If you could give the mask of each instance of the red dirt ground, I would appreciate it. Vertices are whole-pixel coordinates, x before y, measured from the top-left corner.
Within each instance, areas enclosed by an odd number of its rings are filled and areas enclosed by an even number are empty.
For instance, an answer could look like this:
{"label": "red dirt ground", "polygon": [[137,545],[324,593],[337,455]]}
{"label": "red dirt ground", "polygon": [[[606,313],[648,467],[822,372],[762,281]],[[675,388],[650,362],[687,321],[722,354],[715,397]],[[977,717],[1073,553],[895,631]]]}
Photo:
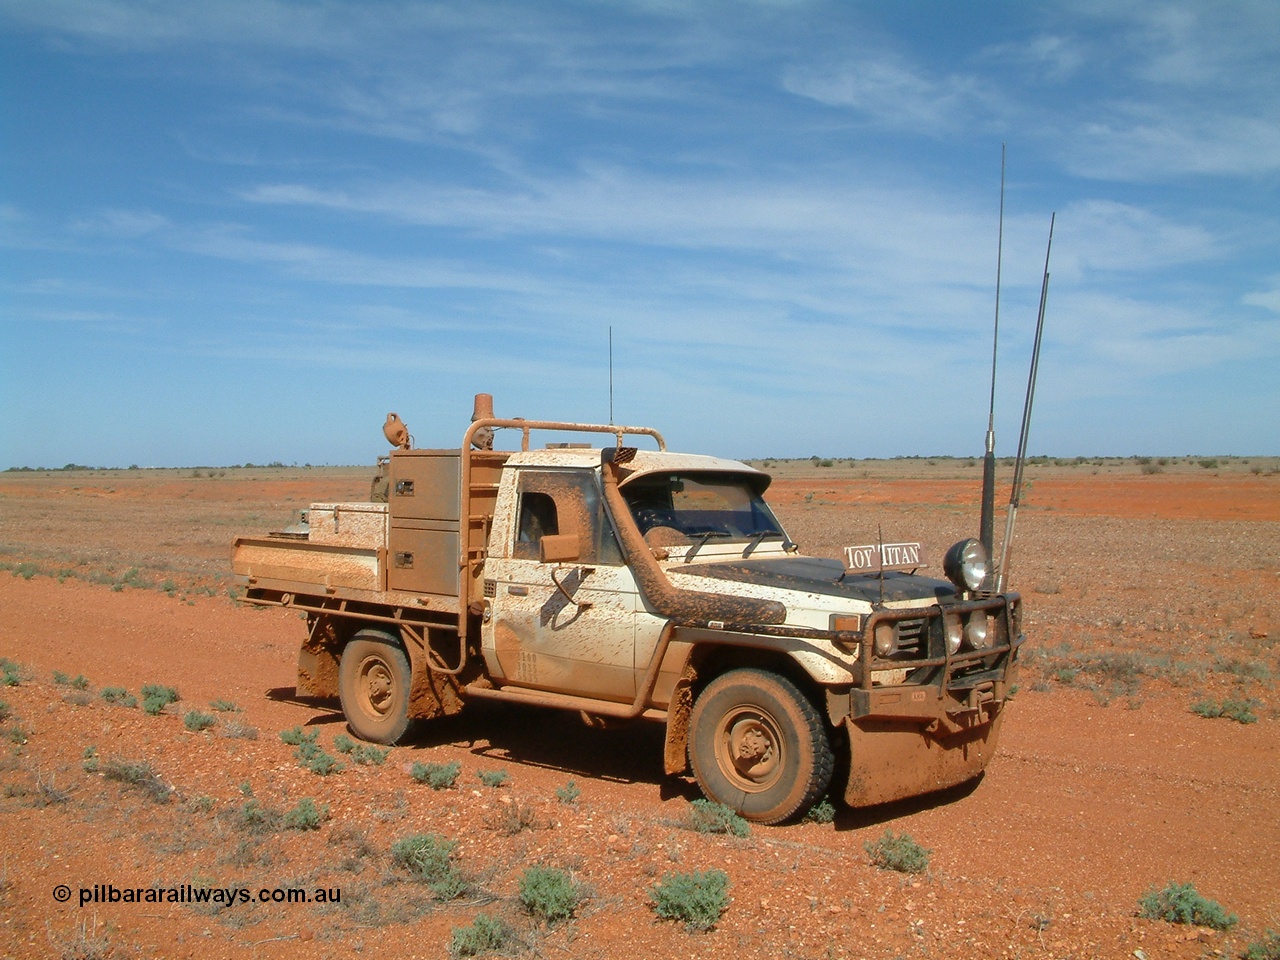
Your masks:
{"label": "red dirt ground", "polygon": [[[9,715],[0,744],[4,851],[0,858],[0,954],[5,956],[194,958],[447,957],[451,931],[484,912],[504,918],[516,932],[508,951],[530,956],[1184,958],[1237,955],[1280,923],[1280,735],[1274,679],[1280,672],[1280,484],[1275,477],[1193,475],[1036,477],[1019,519],[1014,585],[1028,599],[1029,639],[1022,689],[1008,716],[999,753],[981,782],[946,794],[864,811],[839,810],[834,823],[754,828],[746,839],[699,834],[681,827],[696,789],[661,773],[661,735],[656,725],[589,730],[573,715],[488,706],[421,728],[379,766],[352,766],[323,779],[300,767],[278,732],[302,725],[330,752],[345,727],[334,705],[294,698],[294,660],[303,625],[293,614],[242,608],[198,588],[216,582],[231,536],[279,526],[310,500],[359,498],[365,477],[177,480],[171,477],[0,478],[0,542],[13,575],[0,571],[0,655],[19,665],[20,684],[0,688]],[[814,553],[901,534],[943,546],[972,528],[972,480],[838,477],[781,477],[770,494],[791,535]],[[238,904],[220,911],[184,903],[78,903],[95,886],[341,889],[341,905]],[[647,891],[669,871],[726,870],[733,902],[710,934],[655,919]],[[462,899],[442,904],[391,862],[392,841],[422,831],[449,837],[472,888]],[[546,929],[520,911],[516,883],[531,863],[568,869],[588,894],[573,922]],[[1240,918],[1228,933],[1138,918],[1138,898],[1171,882],[1188,883]],[[914,877],[875,869],[863,846],[891,828],[932,850],[928,873]],[[317,830],[250,831],[242,813],[252,797],[263,809],[288,810],[304,797],[328,805],[329,819]],[[102,687],[175,686],[183,700],[158,717],[101,700]],[[146,762],[162,781],[161,804],[136,787],[102,777],[101,764],[121,760]],[[1257,723],[1202,719],[1188,708],[1198,699],[1254,698]],[[462,763],[457,788],[436,793],[407,775],[414,761]],[[220,699],[239,705],[207,732],[188,732],[181,715]],[[499,788],[482,785],[477,773],[502,769],[510,778]],[[571,778],[582,793],[573,805],[555,799]],[[54,900],[58,883],[72,888],[70,903]],[[171,589],[135,588],[168,575]],[[64,681],[84,675],[85,692]]]}

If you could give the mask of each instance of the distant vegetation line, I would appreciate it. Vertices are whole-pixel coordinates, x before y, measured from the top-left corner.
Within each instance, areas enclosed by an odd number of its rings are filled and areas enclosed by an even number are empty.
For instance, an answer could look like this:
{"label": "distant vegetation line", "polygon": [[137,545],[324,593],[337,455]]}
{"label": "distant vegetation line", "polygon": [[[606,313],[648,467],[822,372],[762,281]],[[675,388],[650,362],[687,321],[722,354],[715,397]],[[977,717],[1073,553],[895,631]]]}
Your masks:
{"label": "distant vegetation line", "polygon": [[[1179,456],[1091,456],[1057,457],[1045,455],[1029,456],[1027,460],[1028,465],[1069,466],[1132,464],[1140,467],[1157,466],[1198,465],[1207,469],[1230,465],[1249,465],[1253,460],[1274,461],[1278,457],[1270,455],[1241,456],[1223,455],[1211,457],[1195,454]],[[887,458],[822,458],[816,455],[806,458],[752,458],[744,462],[761,465],[807,463],[820,467],[833,467],[845,464],[885,463],[909,461],[933,465],[941,463],[974,467],[981,465],[981,457],[942,455],[928,456],[920,455],[903,455]],[[997,457],[997,464],[1012,467],[1016,457]]]}
{"label": "distant vegetation line", "polygon": [[[1197,465],[1208,470],[1232,465],[1249,466],[1253,460],[1272,461],[1279,459],[1274,455],[1237,456],[1188,454],[1180,456],[1089,456],[1059,457],[1040,455],[1028,457],[1028,465],[1055,466],[1072,466],[1132,464],[1154,474],[1166,466]],[[93,466],[71,462],[61,467],[10,466],[4,473],[104,472],[151,471],[200,471],[214,477],[218,471],[272,469],[366,469],[370,464],[286,464],[280,461],[272,461],[264,464],[246,463],[220,466],[196,465],[165,467],[144,467],[134,464],[127,467],[111,466]],[[744,458],[744,462],[765,467],[784,464],[806,464],[826,468],[874,463],[917,462],[931,466],[941,463],[971,467],[981,466],[981,458],[945,455],[900,455],[892,457],[855,458],[851,457],[813,457],[766,457]],[[998,457],[997,464],[1012,467],[1015,457]]]}
{"label": "distant vegetation line", "polygon": [[222,466],[196,465],[165,467],[144,467],[134,464],[127,467],[111,466],[93,466],[74,463],[69,463],[61,467],[49,467],[13,466],[6,469],[5,473],[50,472],[70,472],[74,471],[91,472],[160,471],[195,470],[200,471],[220,471],[246,469],[353,469],[369,466],[361,464],[287,464],[277,461],[264,464],[257,464],[250,462]]}

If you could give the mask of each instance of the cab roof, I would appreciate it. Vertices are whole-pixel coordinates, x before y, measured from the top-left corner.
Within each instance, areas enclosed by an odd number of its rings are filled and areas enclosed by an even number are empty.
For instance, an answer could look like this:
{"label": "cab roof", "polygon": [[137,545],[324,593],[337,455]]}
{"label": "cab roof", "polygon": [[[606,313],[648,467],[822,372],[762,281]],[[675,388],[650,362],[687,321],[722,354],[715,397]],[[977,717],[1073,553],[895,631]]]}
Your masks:
{"label": "cab roof", "polygon": [[[704,455],[641,449],[623,468],[622,486],[645,475],[677,473],[707,472],[743,474],[753,478],[759,491],[763,491],[772,480],[769,475],[740,461]],[[549,449],[512,452],[507,461],[510,465],[542,467],[597,468],[601,462],[601,448],[555,448]]]}

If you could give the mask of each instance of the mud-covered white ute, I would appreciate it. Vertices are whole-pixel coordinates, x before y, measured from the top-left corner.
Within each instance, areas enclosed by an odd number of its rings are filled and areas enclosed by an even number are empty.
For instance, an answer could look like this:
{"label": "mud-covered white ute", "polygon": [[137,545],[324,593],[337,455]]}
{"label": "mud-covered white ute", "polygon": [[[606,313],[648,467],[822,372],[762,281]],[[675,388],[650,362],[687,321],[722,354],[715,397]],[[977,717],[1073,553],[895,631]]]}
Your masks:
{"label": "mud-covered white ute", "polygon": [[[980,775],[995,748],[1021,638],[1019,596],[982,594],[988,562],[978,541],[961,541],[946,554],[946,581],[897,570],[850,572],[841,561],[803,556],[763,499],[770,477],[738,461],[669,452],[651,429],[495,419],[481,403],[460,449],[428,451],[403,446],[390,454],[387,503],[313,505],[309,530],[236,540],[232,565],[246,580],[248,602],[302,608],[310,626],[299,659],[299,692],[339,697],[353,733],[381,743],[398,741],[412,719],[455,713],[473,699],[494,699],[580,711],[586,719],[650,719],[666,723],[665,772],[693,774],[704,794],[758,823],[778,823],[801,815],[830,791],[852,806],[870,805],[949,787]],[[531,451],[528,434],[535,429],[614,434],[615,446],[560,445]],[[509,453],[491,450],[493,430],[520,429],[523,449]],[[627,434],[652,437],[658,450],[621,445]]]}

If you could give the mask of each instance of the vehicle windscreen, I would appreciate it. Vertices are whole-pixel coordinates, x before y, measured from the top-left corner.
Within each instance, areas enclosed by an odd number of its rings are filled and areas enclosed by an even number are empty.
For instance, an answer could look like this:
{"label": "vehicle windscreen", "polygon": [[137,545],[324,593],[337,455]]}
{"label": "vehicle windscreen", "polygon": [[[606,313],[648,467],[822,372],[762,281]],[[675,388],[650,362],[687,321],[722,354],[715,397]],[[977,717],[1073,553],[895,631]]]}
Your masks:
{"label": "vehicle windscreen", "polygon": [[757,490],[760,480],[748,474],[718,473],[656,474],[639,477],[623,485],[621,492],[642,535],[674,531],[694,542],[708,538],[740,540],[786,539],[782,528]]}

